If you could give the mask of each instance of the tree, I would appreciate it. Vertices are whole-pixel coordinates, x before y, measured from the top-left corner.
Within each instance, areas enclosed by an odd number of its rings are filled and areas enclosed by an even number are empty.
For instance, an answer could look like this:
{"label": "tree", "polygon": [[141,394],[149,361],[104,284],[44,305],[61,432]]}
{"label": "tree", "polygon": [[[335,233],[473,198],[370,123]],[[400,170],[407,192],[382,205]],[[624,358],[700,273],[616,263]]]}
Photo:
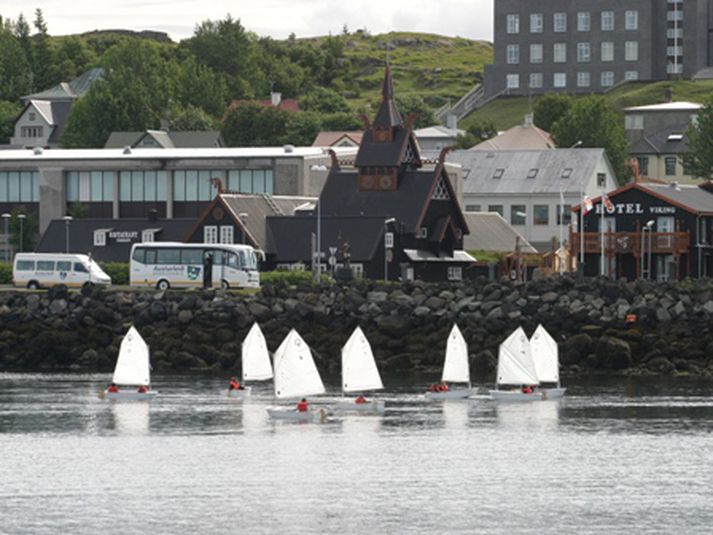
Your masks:
{"label": "tree", "polygon": [[289,121],[284,141],[286,143],[299,146],[310,146],[313,142],[321,129],[321,122],[318,114],[311,112],[300,112],[292,115]]}
{"label": "tree", "polygon": [[6,144],[10,142],[10,138],[14,135],[14,124],[16,119],[22,108],[18,103],[0,100],[0,144]]}
{"label": "tree", "polygon": [[186,108],[179,110],[171,122],[171,129],[175,131],[203,131],[214,130],[216,127],[216,121],[202,109],[189,104]]}
{"label": "tree", "polygon": [[422,98],[415,95],[396,95],[396,102],[400,112],[404,119],[411,113],[416,114],[416,119],[414,124],[414,128],[423,128],[437,123],[435,116],[430,107],[426,104]]}
{"label": "tree", "polygon": [[322,87],[316,87],[300,99],[300,106],[302,110],[323,113],[348,113],[350,110],[348,103],[340,94],[333,90]]}
{"label": "tree", "polygon": [[620,116],[600,94],[579,98],[574,103],[567,114],[558,120],[552,127],[552,135],[554,140],[559,147],[570,147],[581,141],[581,147],[604,148],[613,167],[620,184],[624,184],[629,177],[631,171],[627,164],[627,158],[629,151],[629,144],[625,136],[624,126]]}
{"label": "tree", "polygon": [[333,113],[321,115],[322,130],[329,131],[360,131],[364,129],[364,124],[357,116],[355,113],[350,112],[346,113]]}
{"label": "tree", "polygon": [[42,90],[47,89],[59,81],[52,79],[52,67],[54,62],[53,53],[51,48],[47,25],[43,16],[42,10],[38,8],[35,12],[35,19],[33,23],[37,31],[33,38],[33,86]]}
{"label": "tree", "polygon": [[[26,61],[29,66],[30,70],[32,70],[33,62],[33,57],[32,44],[30,34],[30,26],[22,13],[20,13],[14,27],[14,33],[25,55]],[[31,92],[32,88],[28,90]]]}
{"label": "tree", "polygon": [[289,112],[276,107],[263,107],[255,103],[248,103],[230,109],[224,118],[221,130],[222,135],[227,145],[232,147],[269,146],[281,145],[287,133],[286,126],[291,118]]}
{"label": "tree", "polygon": [[547,132],[551,132],[554,125],[557,121],[568,113],[575,101],[572,95],[565,93],[548,93],[538,99],[534,107],[534,124]]}
{"label": "tree", "polygon": [[0,27],[0,99],[8,101],[17,101],[21,96],[30,92],[30,75],[29,64],[18,40],[9,30]]}
{"label": "tree", "polygon": [[457,149],[468,149],[484,141],[497,136],[497,130],[493,122],[485,120],[487,121],[476,121],[467,128],[465,134],[458,135],[455,144]]}
{"label": "tree", "polygon": [[[37,215],[28,212],[24,206],[15,208],[11,212],[11,217],[9,223],[9,240],[16,251],[31,251],[34,249],[35,241],[38,231]],[[24,215],[25,217],[21,219],[18,215]]]}
{"label": "tree", "polygon": [[682,160],[687,173],[692,175],[698,178],[709,179],[713,178],[713,96],[707,98],[704,107],[699,111],[697,123],[692,123],[689,127],[687,132],[688,138],[688,152],[684,154]]}

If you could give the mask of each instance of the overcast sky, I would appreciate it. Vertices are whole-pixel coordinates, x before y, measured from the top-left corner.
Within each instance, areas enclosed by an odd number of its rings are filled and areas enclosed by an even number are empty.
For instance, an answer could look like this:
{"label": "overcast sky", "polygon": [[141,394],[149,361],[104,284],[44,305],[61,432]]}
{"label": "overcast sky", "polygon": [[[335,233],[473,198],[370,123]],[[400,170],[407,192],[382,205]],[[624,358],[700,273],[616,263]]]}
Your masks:
{"label": "overcast sky", "polygon": [[221,20],[229,13],[235,18],[239,18],[245,27],[257,34],[285,38],[293,31],[299,38],[340,32],[345,23],[350,30],[366,28],[373,34],[391,31],[415,31],[488,40],[492,40],[492,0],[216,0],[1,0],[0,5],[0,16],[15,19],[22,12],[30,22],[34,19],[34,9],[42,9],[51,35],[63,35],[103,29],[158,30],[167,32],[175,41],[191,36],[197,23],[207,19]]}

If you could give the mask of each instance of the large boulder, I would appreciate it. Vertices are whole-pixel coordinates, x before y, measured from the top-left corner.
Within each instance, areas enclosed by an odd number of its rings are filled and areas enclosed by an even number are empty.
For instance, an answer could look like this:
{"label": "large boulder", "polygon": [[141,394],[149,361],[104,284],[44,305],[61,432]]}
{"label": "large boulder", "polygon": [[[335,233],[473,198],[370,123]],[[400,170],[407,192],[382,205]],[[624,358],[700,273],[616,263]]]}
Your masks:
{"label": "large boulder", "polygon": [[631,367],[633,363],[630,346],[627,342],[618,338],[605,336],[599,339],[596,349],[596,353],[599,364],[605,369],[614,370],[622,370]]}
{"label": "large boulder", "polygon": [[565,365],[572,365],[581,363],[592,351],[593,347],[593,343],[592,338],[587,334],[581,333],[570,337],[560,344],[559,352],[561,363]]}

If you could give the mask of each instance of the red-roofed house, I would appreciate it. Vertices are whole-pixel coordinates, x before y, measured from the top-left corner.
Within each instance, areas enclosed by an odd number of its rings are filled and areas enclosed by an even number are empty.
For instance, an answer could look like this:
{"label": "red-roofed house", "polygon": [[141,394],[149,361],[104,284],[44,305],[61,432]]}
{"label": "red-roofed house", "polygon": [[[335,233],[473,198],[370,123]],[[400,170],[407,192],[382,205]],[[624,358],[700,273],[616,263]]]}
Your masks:
{"label": "red-roofed house", "polygon": [[300,111],[298,100],[292,99],[282,99],[281,93],[277,92],[271,92],[271,99],[260,100],[238,99],[231,102],[228,109],[233,109],[249,103],[256,104],[265,107],[275,106],[291,113],[295,113]]}

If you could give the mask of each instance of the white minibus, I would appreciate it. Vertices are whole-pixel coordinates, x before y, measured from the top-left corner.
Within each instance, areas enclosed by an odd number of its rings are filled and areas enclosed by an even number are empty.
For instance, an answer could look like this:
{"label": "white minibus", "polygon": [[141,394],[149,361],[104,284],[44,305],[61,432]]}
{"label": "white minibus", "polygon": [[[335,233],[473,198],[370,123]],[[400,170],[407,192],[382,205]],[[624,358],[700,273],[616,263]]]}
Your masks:
{"label": "white minibus", "polygon": [[69,287],[81,287],[88,284],[94,284],[111,285],[111,279],[90,256],[82,254],[42,253],[17,253],[14,258],[13,267],[13,282],[16,287],[24,287],[35,289],[63,284]]}
{"label": "white minibus", "polygon": [[211,286],[223,288],[259,287],[260,283],[256,253],[252,246],[246,245],[166,242],[135,243],[131,250],[130,273],[130,285],[135,286],[150,286],[163,290],[173,287],[201,287],[204,282],[204,267],[208,256],[212,265]]}

